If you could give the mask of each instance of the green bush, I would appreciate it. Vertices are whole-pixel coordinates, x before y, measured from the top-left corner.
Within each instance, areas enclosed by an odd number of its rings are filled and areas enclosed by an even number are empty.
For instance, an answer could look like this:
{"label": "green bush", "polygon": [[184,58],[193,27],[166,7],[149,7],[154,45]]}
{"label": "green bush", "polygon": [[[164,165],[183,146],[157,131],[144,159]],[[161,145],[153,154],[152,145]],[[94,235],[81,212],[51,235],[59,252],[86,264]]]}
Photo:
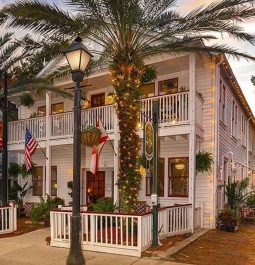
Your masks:
{"label": "green bush", "polygon": [[91,205],[91,210],[98,212],[114,212],[115,208],[116,208],[113,202],[112,198],[106,197],[104,198],[102,198],[98,199],[96,203]]}
{"label": "green bush", "polygon": [[45,200],[42,196],[39,203],[33,208],[31,210],[29,213],[29,216],[33,222],[37,223],[41,220],[43,219],[45,221],[49,220],[50,216],[50,210],[58,207],[58,205],[64,205],[64,200],[58,197],[53,198],[48,195],[47,196]]}
{"label": "green bush", "polygon": [[249,194],[247,197],[247,201],[246,202],[248,207],[255,208],[255,194],[253,193]]}
{"label": "green bush", "polygon": [[224,209],[220,211],[219,212],[217,218],[217,222],[219,227],[223,226],[226,227],[233,227],[237,225],[238,223],[238,215],[236,211],[232,209],[226,208],[228,209]]}

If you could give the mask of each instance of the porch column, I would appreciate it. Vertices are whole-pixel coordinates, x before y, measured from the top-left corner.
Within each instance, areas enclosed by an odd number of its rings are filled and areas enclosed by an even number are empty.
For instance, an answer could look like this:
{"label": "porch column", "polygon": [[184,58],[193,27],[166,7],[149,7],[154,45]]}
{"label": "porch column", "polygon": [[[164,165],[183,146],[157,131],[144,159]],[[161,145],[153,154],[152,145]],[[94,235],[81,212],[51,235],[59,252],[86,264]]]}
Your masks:
{"label": "porch column", "polygon": [[45,178],[45,193],[49,195],[51,195],[51,189],[50,185],[51,181],[51,148],[49,145],[49,144],[51,129],[50,113],[51,109],[51,92],[47,92],[46,95],[46,136],[46,157],[49,159],[46,159]]}
{"label": "porch column", "polygon": [[189,117],[190,123],[189,146],[189,203],[191,203],[192,204],[190,220],[192,229],[192,232],[194,232],[195,222],[194,224],[195,218],[194,219],[195,213],[195,186],[196,164],[196,123],[195,121],[196,117],[195,118],[196,109],[196,59],[195,55],[190,55],[189,58],[189,85],[190,89],[189,96]]}
{"label": "porch column", "polygon": [[119,198],[119,192],[117,184],[116,186],[117,179],[118,181],[119,167],[119,138],[120,138],[119,134],[118,123],[118,119],[116,113],[114,113],[114,152],[115,150],[114,159],[114,181],[113,185],[114,189],[113,195],[114,195],[113,199],[114,203],[116,203],[118,206]]}

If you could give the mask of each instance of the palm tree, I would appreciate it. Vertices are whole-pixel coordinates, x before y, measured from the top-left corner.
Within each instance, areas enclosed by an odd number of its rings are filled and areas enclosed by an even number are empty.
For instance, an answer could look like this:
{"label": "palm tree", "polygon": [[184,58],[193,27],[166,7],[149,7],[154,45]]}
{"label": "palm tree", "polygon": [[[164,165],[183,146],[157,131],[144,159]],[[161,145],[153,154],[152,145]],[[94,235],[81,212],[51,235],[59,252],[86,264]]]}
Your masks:
{"label": "palm tree", "polygon": [[196,9],[185,15],[180,15],[175,8],[175,0],[67,0],[63,1],[63,9],[51,4],[37,0],[22,0],[4,7],[0,13],[0,23],[4,22],[11,26],[31,30],[43,36],[51,36],[72,39],[78,34],[95,42],[100,48],[94,52],[102,55],[110,70],[111,82],[115,90],[116,112],[119,120],[120,138],[120,169],[117,183],[121,194],[120,203],[123,211],[133,211],[140,185],[141,177],[137,167],[137,160],[139,152],[139,140],[136,127],[138,122],[140,110],[140,93],[139,89],[142,77],[146,70],[144,59],[149,56],[160,53],[174,54],[203,52],[226,53],[236,57],[242,56],[246,58],[254,60],[254,57],[240,52],[232,47],[220,44],[205,46],[203,41],[217,40],[217,33],[226,33],[236,39],[253,43],[254,37],[244,31],[239,25],[245,20],[255,16],[255,10],[253,6],[253,0],[222,0]]}

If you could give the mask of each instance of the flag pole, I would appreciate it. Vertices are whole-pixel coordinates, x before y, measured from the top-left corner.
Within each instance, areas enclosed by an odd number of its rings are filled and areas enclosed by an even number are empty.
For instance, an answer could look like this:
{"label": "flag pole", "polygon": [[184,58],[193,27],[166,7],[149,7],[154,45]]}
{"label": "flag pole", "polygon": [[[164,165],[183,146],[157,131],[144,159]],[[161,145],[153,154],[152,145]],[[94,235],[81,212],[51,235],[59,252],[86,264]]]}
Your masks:
{"label": "flag pole", "polygon": [[48,160],[48,156],[47,158],[46,154],[38,142],[37,143],[41,151],[47,160]]}

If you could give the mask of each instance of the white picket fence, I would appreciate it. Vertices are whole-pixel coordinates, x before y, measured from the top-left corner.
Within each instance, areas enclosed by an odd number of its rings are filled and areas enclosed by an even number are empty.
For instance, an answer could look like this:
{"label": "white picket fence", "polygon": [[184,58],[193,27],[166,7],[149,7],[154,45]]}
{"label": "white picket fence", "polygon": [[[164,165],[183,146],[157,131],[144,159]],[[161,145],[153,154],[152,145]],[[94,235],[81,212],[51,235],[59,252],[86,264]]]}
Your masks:
{"label": "white picket fence", "polygon": [[17,230],[17,206],[12,203],[11,202],[9,206],[1,207],[0,208],[0,234],[5,234],[13,232]]}
{"label": "white picket fence", "polygon": [[[81,240],[83,249],[86,250],[134,256],[140,257],[144,250],[151,246],[152,238],[152,213],[138,214],[100,213],[86,211],[88,212],[81,212]],[[167,207],[159,210],[159,220],[160,238],[162,238],[178,234],[183,234],[192,231],[190,219],[191,213],[191,205],[184,205],[182,206],[177,206]],[[59,209],[51,211],[51,246],[60,247],[70,247],[70,236],[71,212]]]}

